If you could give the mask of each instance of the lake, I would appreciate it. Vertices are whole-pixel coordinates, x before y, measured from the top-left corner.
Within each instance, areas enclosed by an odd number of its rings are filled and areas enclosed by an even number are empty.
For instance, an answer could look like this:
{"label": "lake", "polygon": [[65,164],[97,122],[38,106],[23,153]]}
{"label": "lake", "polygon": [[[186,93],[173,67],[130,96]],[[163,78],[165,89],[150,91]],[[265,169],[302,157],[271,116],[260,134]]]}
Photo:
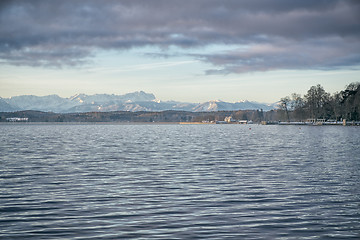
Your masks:
{"label": "lake", "polygon": [[201,125],[162,125],[70,124],[1,124],[0,129],[0,239],[360,239],[360,127],[326,126]]}

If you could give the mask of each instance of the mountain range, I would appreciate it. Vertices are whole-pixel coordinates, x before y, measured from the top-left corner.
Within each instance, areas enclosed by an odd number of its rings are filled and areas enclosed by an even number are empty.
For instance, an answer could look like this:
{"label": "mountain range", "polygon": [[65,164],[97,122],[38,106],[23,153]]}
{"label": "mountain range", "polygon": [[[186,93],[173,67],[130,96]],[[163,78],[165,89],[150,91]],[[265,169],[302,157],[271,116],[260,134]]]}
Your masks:
{"label": "mountain range", "polygon": [[269,104],[247,101],[241,101],[233,103],[217,100],[200,103],[191,103],[172,101],[163,101],[157,100],[154,94],[141,91],[136,91],[138,92],[128,93],[123,95],[107,94],[97,94],[91,95],[81,94],[77,94],[69,98],[63,98],[57,95],[40,96],[28,95],[24,95],[7,98],[0,98],[0,112],[11,112],[25,110],[35,110],[47,112],[66,113],[87,112],[129,111],[133,112],[140,111],[161,111],[172,110],[198,112],[221,111],[250,110],[263,109],[265,112],[277,108],[277,103]]}

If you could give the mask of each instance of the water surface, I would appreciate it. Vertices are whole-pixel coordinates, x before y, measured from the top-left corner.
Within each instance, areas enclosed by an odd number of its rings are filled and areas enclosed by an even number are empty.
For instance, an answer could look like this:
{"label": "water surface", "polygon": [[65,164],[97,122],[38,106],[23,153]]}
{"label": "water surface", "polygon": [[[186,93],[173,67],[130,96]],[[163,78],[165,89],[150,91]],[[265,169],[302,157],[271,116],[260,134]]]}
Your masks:
{"label": "water surface", "polygon": [[52,124],[46,125],[10,124],[0,126],[0,194],[0,239],[360,239],[360,127],[326,126],[316,127],[308,126],[217,125],[62,125]]}

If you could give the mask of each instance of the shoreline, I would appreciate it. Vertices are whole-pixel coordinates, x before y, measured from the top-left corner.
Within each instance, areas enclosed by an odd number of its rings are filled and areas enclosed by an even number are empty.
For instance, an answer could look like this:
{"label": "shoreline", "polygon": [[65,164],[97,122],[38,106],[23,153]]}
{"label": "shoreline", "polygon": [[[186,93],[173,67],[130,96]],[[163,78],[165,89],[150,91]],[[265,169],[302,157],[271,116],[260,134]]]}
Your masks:
{"label": "shoreline", "polygon": [[341,122],[333,123],[332,122],[328,123],[318,123],[296,122],[266,122],[246,124],[236,123],[237,122],[231,123],[225,123],[203,122],[22,122],[0,122],[0,125],[244,125],[248,126],[255,125],[268,125],[275,126],[273,125],[286,126],[360,126],[360,122],[346,122],[345,124]]}

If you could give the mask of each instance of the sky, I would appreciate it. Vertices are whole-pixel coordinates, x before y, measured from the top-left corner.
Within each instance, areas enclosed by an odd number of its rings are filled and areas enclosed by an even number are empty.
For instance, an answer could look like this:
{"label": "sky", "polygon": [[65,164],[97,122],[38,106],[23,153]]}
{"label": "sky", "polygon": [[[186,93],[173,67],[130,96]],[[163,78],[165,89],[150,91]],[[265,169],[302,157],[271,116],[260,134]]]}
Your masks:
{"label": "sky", "polygon": [[360,0],[195,0],[191,1],[177,0],[76,0],[49,1],[43,0],[2,0],[0,4],[0,96],[4,98],[20,95],[43,95],[57,94],[62,97],[69,97],[78,93],[93,94],[99,93],[120,94],[137,91],[152,93],[159,99],[189,102],[202,102],[218,99],[231,102],[246,100],[271,103],[295,92],[304,95],[311,86],[320,84],[330,93],[343,90],[348,83],[360,81]]}

